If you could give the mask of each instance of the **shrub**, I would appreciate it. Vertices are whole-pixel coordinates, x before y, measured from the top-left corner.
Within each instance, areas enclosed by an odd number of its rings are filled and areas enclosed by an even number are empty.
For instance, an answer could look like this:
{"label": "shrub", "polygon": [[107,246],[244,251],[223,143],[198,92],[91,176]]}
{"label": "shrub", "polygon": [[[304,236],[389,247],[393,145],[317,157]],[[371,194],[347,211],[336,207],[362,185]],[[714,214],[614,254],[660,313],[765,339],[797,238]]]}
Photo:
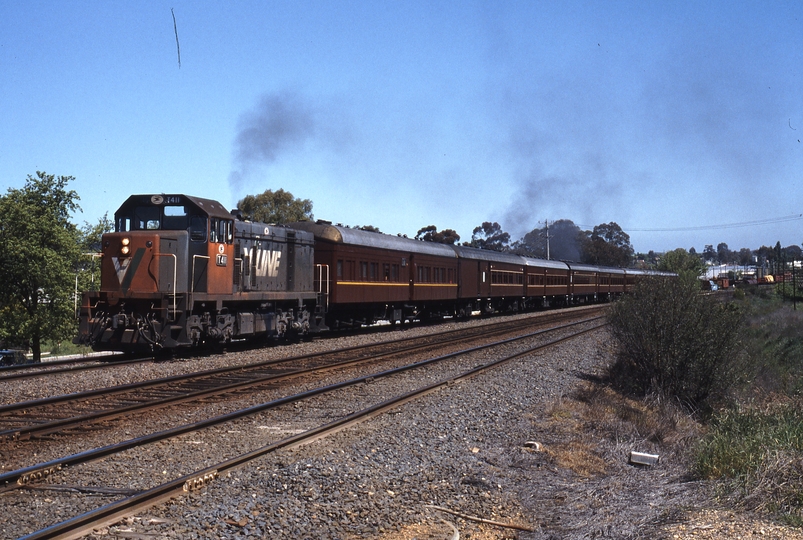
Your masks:
{"label": "shrub", "polygon": [[737,353],[738,337],[741,325],[741,315],[735,303],[723,304],[699,293],[696,280],[656,278],[641,280],[631,295],[627,295],[614,304],[609,313],[612,334],[618,345],[617,358],[609,372],[613,383],[625,390],[645,395],[653,393],[676,398],[691,408],[700,408],[713,394],[725,392],[738,377],[745,375],[742,365],[742,355]]}

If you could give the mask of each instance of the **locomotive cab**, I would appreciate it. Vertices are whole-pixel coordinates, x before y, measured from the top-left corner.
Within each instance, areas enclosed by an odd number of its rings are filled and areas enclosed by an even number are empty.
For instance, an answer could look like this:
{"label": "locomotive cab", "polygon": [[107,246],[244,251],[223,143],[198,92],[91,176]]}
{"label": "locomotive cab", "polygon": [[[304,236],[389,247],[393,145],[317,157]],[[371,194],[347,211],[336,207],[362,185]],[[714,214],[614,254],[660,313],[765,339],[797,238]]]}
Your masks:
{"label": "locomotive cab", "polygon": [[[131,196],[115,214],[115,232],[103,236],[103,269],[107,271],[101,281],[106,290],[116,289],[117,285],[110,273],[118,274],[119,285],[125,294],[132,285],[133,280],[138,277],[132,290],[142,292],[160,291],[174,294],[211,293],[223,294],[232,292],[234,218],[216,201],[181,195]],[[144,256],[148,263],[147,272],[136,272]]]}

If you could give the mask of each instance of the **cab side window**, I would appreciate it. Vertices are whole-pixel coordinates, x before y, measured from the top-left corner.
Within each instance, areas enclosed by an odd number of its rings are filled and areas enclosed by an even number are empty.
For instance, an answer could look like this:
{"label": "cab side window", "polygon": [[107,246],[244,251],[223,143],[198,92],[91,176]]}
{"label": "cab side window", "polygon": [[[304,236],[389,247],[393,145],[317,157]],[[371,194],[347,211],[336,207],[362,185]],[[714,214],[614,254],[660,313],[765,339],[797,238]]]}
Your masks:
{"label": "cab side window", "polygon": [[206,216],[193,215],[190,219],[190,240],[197,242],[204,242],[207,238],[207,220]]}

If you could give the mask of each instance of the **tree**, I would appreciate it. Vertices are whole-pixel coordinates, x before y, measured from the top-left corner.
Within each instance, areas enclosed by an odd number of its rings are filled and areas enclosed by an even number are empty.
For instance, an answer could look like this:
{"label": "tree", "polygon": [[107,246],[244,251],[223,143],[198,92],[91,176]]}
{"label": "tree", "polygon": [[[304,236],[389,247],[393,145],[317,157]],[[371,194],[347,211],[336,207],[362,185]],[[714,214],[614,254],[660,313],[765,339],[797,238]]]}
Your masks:
{"label": "tree", "polygon": [[312,208],[314,203],[307,199],[297,199],[289,192],[280,189],[275,192],[269,189],[258,195],[248,195],[238,202],[238,209],[245,219],[264,223],[283,224],[292,222],[313,220]]}
{"label": "tree", "polygon": [[738,253],[738,264],[745,266],[751,264],[753,261],[753,252],[748,248],[741,248]]}
{"label": "tree", "polygon": [[614,222],[598,225],[590,232],[586,232],[586,237],[583,243],[583,262],[591,264],[607,266],[624,267],[629,267],[633,258],[634,251],[630,243],[629,235],[624,232],[619,225]]}
{"label": "tree", "polygon": [[754,252],[758,257],[758,263],[760,264],[767,261],[774,261],[776,257],[775,249],[763,245]]}
{"label": "tree", "polygon": [[[542,228],[534,229],[528,233],[520,240],[514,243],[512,248],[516,253],[527,256],[556,260],[577,261],[581,260],[582,230],[570,220],[562,219],[549,224]],[[547,239],[549,243],[549,252],[547,255]]]}
{"label": "tree", "polygon": [[95,225],[85,222],[83,227],[79,230],[79,244],[81,255],[77,265],[78,275],[78,291],[96,290],[100,282],[100,273],[99,254],[102,248],[101,241],[103,234],[114,230],[114,225],[106,213]]}
{"label": "tree", "polygon": [[460,236],[452,229],[446,229],[442,231],[438,231],[435,225],[432,225],[420,228],[415,237],[416,240],[421,240],[429,242],[448,244],[455,244],[460,241]]}
{"label": "tree", "polygon": [[705,245],[703,253],[703,260],[707,262],[711,262],[713,263],[718,261],[718,257],[717,253],[714,249],[713,245]]}
{"label": "tree", "polygon": [[697,281],[698,277],[704,274],[706,269],[705,265],[698,256],[689,252],[682,248],[678,248],[664,254],[660,259],[657,266],[658,270],[677,273],[680,280],[691,285],[697,286]]}
{"label": "tree", "polygon": [[79,234],[75,225],[69,221],[69,213],[77,209],[77,192],[67,189],[67,184],[75,178],[68,176],[56,176],[37,171],[35,178],[29,175],[23,189],[9,189],[6,195],[0,198],[0,274],[3,278],[0,282],[0,337],[9,344],[18,345],[29,344],[35,362],[41,361],[41,344],[45,340],[57,342],[74,335],[76,329],[73,296],[75,284],[75,273],[80,257]]}
{"label": "tree", "polygon": [[803,251],[800,246],[796,245],[791,245],[783,248],[783,252],[785,253],[787,261],[800,260],[803,258]]}
{"label": "tree", "polygon": [[729,250],[727,243],[721,243],[717,245],[717,258],[720,263],[725,264],[733,261],[734,256],[733,252]]}
{"label": "tree", "polygon": [[485,249],[497,251],[507,251],[510,238],[509,233],[503,231],[498,222],[483,222],[482,225],[477,227],[473,231],[471,243],[464,243],[464,245],[481,249]]}

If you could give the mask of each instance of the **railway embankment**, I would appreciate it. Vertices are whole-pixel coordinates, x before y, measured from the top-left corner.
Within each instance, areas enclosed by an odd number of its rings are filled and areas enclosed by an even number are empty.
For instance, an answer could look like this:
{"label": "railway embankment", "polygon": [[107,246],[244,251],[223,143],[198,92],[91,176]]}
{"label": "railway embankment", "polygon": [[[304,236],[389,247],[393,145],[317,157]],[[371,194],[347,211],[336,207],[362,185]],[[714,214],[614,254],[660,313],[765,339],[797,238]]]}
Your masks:
{"label": "railway embankment", "polygon": [[[505,364],[499,368],[445,387],[345,430],[297,448],[275,452],[253,464],[225,473],[202,489],[144,511],[92,534],[97,538],[379,538],[384,540],[453,538],[456,529],[462,538],[486,539],[607,538],[798,538],[796,530],[729,510],[714,497],[715,484],[690,478],[690,450],[702,434],[702,427],[682,411],[625,399],[598,382],[613,353],[610,335],[603,329]],[[141,455],[143,469],[148,460],[162,464],[166,478],[201,449],[211,463],[222,456],[221,437],[229,439],[232,446],[258,444],[270,433],[298,431],[291,418],[245,420],[214,435],[192,433],[164,442]],[[85,500],[88,490],[96,498],[114,501],[138,472],[109,470],[105,485],[84,485],[78,472],[73,485],[54,490],[46,484],[16,495],[5,494],[0,529],[5,537],[17,537],[8,527],[16,513],[36,513],[47,524],[64,517],[64,499]],[[316,413],[322,418],[363,407],[365,394],[358,387],[338,401],[338,411],[321,408]],[[648,467],[631,465],[627,459],[632,450],[660,456],[658,463]],[[146,367],[160,374],[187,370],[187,362],[165,362]],[[107,384],[112,372],[99,370],[97,384],[84,377],[76,386]],[[204,360],[210,365],[232,362],[231,355],[215,355]],[[143,376],[116,372],[121,383]],[[343,337],[343,343],[372,339],[376,336]],[[302,348],[322,347],[321,343],[307,343]],[[39,394],[48,382],[38,379]],[[118,429],[134,431],[138,426],[122,426]],[[267,353],[287,354],[281,347]],[[104,468],[103,460],[91,467]]]}

